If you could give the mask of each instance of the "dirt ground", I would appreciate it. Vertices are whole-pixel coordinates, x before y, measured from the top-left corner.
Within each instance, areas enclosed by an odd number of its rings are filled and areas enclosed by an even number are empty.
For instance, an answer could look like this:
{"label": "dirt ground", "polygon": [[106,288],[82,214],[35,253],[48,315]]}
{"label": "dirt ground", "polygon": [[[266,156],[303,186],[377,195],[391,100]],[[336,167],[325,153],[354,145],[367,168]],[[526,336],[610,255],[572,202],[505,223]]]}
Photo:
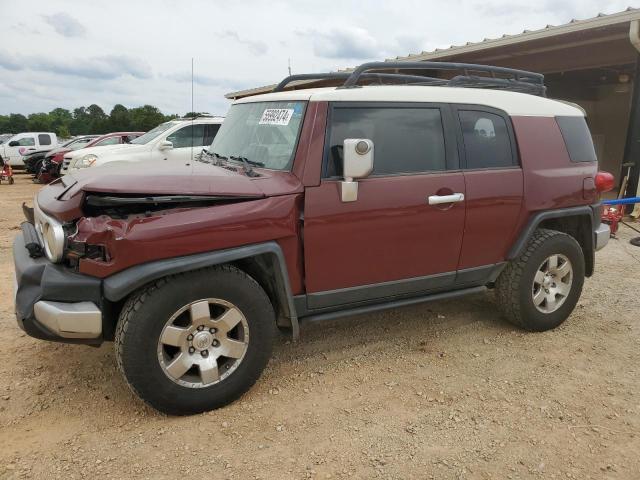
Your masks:
{"label": "dirt ground", "polygon": [[499,318],[491,294],[441,302],[306,327],[298,344],[280,338],[273,359],[258,384],[238,402],[221,410],[186,418],[169,418],[148,408],[131,393],[116,369],[112,343],[97,348],[48,343],[30,338],[20,331],[13,316],[11,243],[22,219],[21,202],[30,202],[38,187],[21,174],[14,186],[0,186],[0,478],[144,478],[281,479],[296,478],[499,479],[640,479],[640,326],[637,313],[640,288],[640,250],[627,241],[638,234],[625,227],[597,257],[596,275],[587,281],[581,301],[570,319],[555,331],[538,334],[523,333]]}

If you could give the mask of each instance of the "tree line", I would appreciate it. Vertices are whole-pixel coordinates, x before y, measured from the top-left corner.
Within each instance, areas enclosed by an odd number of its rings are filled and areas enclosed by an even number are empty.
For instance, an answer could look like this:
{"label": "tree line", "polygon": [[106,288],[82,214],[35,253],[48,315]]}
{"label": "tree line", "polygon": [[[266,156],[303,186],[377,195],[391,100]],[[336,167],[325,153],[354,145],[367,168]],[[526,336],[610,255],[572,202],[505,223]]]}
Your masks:
{"label": "tree line", "polygon": [[[0,133],[18,133],[30,131],[54,132],[61,138],[84,134],[100,134],[118,131],[147,131],[164,122],[179,117],[175,115],[165,115],[156,107],[148,105],[129,109],[120,104],[115,105],[109,114],[96,104],[85,107],[78,107],[72,111],[62,108],[57,108],[47,113],[34,113],[27,116],[19,114],[0,115]],[[190,111],[186,116],[197,115]]]}

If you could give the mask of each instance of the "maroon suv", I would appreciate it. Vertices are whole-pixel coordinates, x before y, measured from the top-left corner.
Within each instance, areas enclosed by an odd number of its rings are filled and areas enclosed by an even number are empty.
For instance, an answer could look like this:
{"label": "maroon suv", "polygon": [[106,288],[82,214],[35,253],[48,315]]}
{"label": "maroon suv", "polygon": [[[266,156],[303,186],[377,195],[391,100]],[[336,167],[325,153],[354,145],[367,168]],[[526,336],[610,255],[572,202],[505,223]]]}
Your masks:
{"label": "maroon suv", "polygon": [[[556,327],[570,315],[580,296],[584,279],[594,273],[594,253],[608,242],[609,226],[600,223],[599,195],[611,177],[598,171],[596,157],[582,108],[545,98],[542,75],[508,69],[454,63],[366,63],[352,73],[289,77],[271,93],[235,101],[211,147],[183,165],[156,161],[101,167],[67,175],[41,190],[14,245],[17,282],[16,309],[19,326],[32,336],[48,340],[97,345],[115,339],[117,363],[133,390],[153,407],[173,415],[198,412],[226,405],[251,387],[269,360],[276,329],[288,329],[297,338],[300,324],[496,289],[498,306],[508,320],[527,330],[540,331]],[[449,79],[379,72],[388,68],[460,72]],[[338,88],[301,89],[299,80],[347,80]]]}

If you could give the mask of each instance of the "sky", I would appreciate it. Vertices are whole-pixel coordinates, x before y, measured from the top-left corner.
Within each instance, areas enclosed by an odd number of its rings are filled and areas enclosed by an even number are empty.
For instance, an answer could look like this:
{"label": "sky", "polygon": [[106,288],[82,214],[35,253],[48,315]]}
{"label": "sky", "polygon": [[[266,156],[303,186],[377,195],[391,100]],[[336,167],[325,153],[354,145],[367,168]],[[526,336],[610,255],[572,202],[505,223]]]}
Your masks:
{"label": "sky", "polygon": [[267,1],[247,0],[228,1],[210,0],[99,1],[91,0],[0,0],[0,114],[47,112],[57,107],[71,109],[96,103],[108,112],[118,102],[130,108],[151,103],[167,114],[191,112],[191,58],[195,65],[194,110],[214,114],[225,114],[230,104],[223,95],[232,91],[276,83],[286,76],[289,60],[293,73],[315,73],[356,66],[360,63],[457,45],[567,22],[573,18],[582,19],[639,6],[627,0],[463,0],[433,1],[271,0]]}

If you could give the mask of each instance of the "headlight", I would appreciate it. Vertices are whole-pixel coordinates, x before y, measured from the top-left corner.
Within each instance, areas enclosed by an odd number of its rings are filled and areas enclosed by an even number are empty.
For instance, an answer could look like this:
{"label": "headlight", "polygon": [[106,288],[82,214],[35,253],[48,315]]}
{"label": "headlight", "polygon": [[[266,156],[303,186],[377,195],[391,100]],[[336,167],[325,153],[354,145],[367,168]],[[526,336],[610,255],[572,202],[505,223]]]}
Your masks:
{"label": "headlight", "polygon": [[85,168],[93,166],[96,161],[98,157],[95,155],[91,154],[87,154],[76,161],[74,165],[75,168]]}
{"label": "headlight", "polygon": [[65,240],[65,233],[61,224],[56,220],[47,215],[38,207],[37,196],[34,200],[34,212],[35,228],[44,246],[44,250],[47,257],[50,261],[56,263],[62,260],[64,254]]}

